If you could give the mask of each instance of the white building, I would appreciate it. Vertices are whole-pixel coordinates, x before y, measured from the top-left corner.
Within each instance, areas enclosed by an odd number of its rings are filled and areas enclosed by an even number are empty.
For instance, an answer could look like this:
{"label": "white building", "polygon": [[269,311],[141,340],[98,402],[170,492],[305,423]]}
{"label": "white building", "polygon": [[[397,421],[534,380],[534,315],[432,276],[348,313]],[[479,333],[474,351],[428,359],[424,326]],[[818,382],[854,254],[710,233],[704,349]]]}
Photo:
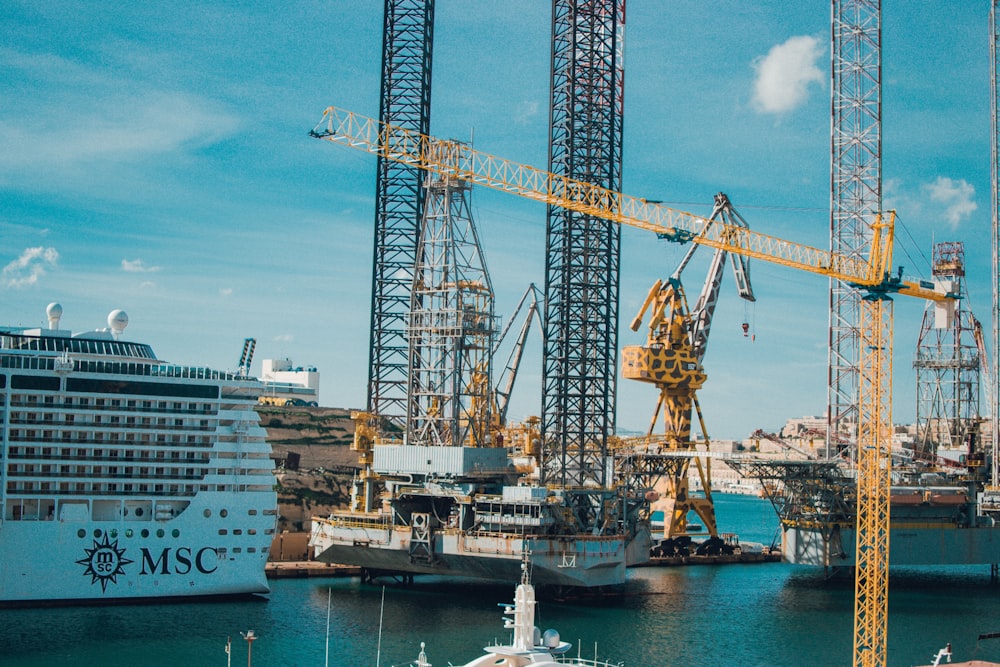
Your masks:
{"label": "white building", "polygon": [[260,395],[259,403],[273,405],[305,405],[318,406],[318,397],[320,381],[320,374],[315,367],[294,366],[290,359],[263,359],[260,379],[265,383],[264,394]]}

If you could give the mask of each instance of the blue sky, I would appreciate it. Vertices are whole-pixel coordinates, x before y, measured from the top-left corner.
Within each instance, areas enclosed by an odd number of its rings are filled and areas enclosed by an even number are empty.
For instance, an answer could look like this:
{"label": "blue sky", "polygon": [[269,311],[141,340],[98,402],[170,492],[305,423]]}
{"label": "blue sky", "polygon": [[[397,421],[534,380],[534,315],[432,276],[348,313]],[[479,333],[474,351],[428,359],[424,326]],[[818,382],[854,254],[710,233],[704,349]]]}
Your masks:
{"label": "blue sky", "polygon": [[[323,405],[361,408],[365,401],[374,196],[374,157],[307,137],[329,104],[374,116],[378,111],[382,2],[172,2],[132,3],[8,0],[0,5],[5,37],[0,47],[4,79],[0,101],[0,295],[4,325],[42,326],[47,302],[62,302],[64,329],[103,328],[108,311],[122,307],[132,319],[126,337],[151,343],[160,357],[175,362],[235,369],[245,337],[257,338],[256,359],[285,357],[321,369]],[[829,3],[657,1],[629,2],[625,43],[624,191],[705,215],[716,192],[725,191],[753,229],[824,248],[829,241]],[[972,310],[986,323],[990,313],[990,179],[989,2],[885,2],[883,17],[883,168],[885,204],[899,212],[896,260],[911,275],[928,275],[932,242],[965,241]],[[758,302],[746,309],[727,274],[705,363],[709,378],[700,398],[711,437],[741,438],[758,428],[777,431],[787,418],[823,413],[826,402],[827,283],[823,278],[755,262],[751,274]],[[544,168],[546,163],[550,2],[437,0],[431,133],[473,141],[483,151]],[[478,188],[472,202],[502,315],[510,314],[529,282],[544,282],[544,207]],[[626,328],[655,278],[669,276],[686,250],[625,229],[622,246],[621,345],[643,342]],[[911,421],[915,412],[913,357],[924,304],[897,299],[894,422]],[[620,379],[618,421],[622,429],[645,429],[656,401],[653,388]],[[512,401],[512,419],[539,412],[540,346],[535,335]],[[683,277],[689,294],[696,294],[704,280],[705,262],[690,265]],[[744,319],[755,337],[742,337]]]}

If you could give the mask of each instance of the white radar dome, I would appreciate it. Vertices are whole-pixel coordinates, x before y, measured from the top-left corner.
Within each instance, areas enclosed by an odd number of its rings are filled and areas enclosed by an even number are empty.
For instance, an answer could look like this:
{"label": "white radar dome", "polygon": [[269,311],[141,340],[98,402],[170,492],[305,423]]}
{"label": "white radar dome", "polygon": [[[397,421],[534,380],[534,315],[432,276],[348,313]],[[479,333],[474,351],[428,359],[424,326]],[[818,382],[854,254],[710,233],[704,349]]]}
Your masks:
{"label": "white radar dome", "polygon": [[120,309],[116,309],[109,314],[107,320],[109,326],[114,334],[120,334],[127,327],[129,320],[127,313]]}
{"label": "white radar dome", "polygon": [[546,629],[542,635],[542,644],[547,648],[555,648],[559,646],[561,640],[559,632],[554,629]]}
{"label": "white radar dome", "polygon": [[54,302],[47,305],[46,312],[50,329],[58,329],[59,324],[63,311],[61,304]]}

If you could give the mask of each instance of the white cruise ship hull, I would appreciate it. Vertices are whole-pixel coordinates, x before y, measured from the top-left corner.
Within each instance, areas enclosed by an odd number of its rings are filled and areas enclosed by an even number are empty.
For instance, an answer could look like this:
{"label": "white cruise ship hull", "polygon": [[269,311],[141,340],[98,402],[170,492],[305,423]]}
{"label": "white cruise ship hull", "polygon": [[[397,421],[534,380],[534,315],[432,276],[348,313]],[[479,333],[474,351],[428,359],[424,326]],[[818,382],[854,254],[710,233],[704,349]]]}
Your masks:
{"label": "white cruise ship hull", "polygon": [[[265,570],[274,516],[257,514],[255,522],[247,521],[247,511],[274,504],[277,498],[235,498],[230,494],[204,494],[195,499],[182,515],[165,521],[31,520],[0,522],[0,604],[10,605],[64,602],[95,602],[128,599],[247,595],[269,593]],[[219,536],[220,518],[204,519],[204,510],[225,508],[242,535]],[[257,535],[246,535],[252,529]]]}

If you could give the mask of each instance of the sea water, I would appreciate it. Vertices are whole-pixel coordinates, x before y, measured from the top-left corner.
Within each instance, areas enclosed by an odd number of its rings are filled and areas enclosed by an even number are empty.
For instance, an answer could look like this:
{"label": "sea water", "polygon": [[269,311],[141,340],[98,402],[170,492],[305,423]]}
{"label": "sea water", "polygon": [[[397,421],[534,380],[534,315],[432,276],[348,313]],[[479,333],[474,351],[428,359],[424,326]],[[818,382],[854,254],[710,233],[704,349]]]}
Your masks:
{"label": "sea water", "polygon": [[[411,586],[364,584],[353,578],[274,580],[267,599],[236,602],[212,602],[0,610],[0,665],[14,667],[43,665],[106,666],[242,665],[275,666],[323,666],[361,667],[403,665],[416,658],[422,641],[429,661],[437,667],[464,663],[480,655],[484,645],[509,639],[498,604],[511,602],[514,587],[419,576]],[[779,563],[738,565],[634,568],[622,589],[600,599],[540,600],[535,622],[541,629],[554,628],[585,657],[598,657],[630,667],[732,665],[747,667],[851,665],[853,646],[853,579],[829,577],[823,570]],[[890,666],[930,664],[932,655],[950,641],[956,660],[1000,660],[1000,639],[977,641],[979,633],[1000,632],[1000,586],[991,583],[987,567],[893,570],[890,577],[888,646]],[[722,494],[715,498],[721,529],[739,533],[742,541],[772,542],[778,523],[770,504],[757,498]],[[241,635],[251,629],[257,638],[250,647]]]}

